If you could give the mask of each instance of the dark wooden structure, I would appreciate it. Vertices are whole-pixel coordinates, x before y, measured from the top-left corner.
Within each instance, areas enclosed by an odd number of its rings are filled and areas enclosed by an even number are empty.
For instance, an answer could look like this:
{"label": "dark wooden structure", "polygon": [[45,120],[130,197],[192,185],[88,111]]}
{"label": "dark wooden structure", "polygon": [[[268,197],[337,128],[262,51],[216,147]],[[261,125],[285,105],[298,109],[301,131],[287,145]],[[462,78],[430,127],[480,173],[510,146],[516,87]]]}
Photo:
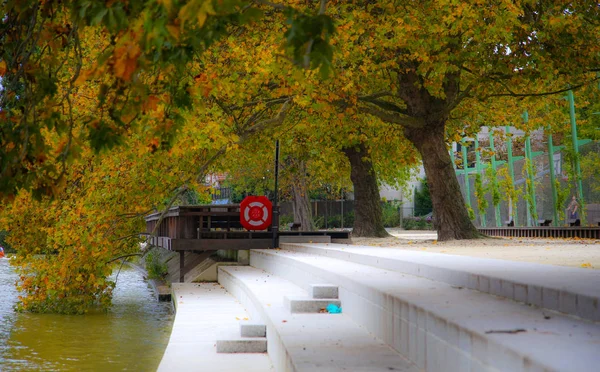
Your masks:
{"label": "dark wooden structure", "polygon": [[[221,205],[176,206],[169,209],[153,237],[149,236],[148,243],[172,251],[179,252],[180,260],[180,281],[183,281],[185,274],[218,250],[241,250],[273,248],[273,231],[270,229],[266,231],[249,231],[244,229],[240,222],[240,206],[236,204]],[[317,231],[311,232],[293,231],[277,232],[275,236],[302,236],[329,235],[333,239],[349,239],[349,232],[343,231]],[[159,220],[161,213],[154,213],[145,217],[146,223],[146,235],[150,235],[153,231]],[[195,252],[194,259],[185,262],[184,258],[185,252]]]}
{"label": "dark wooden structure", "polygon": [[585,239],[600,239],[600,227],[562,227],[540,226],[538,227],[497,227],[479,228],[478,230],[485,235],[505,237],[554,238],[571,238],[575,237]]}

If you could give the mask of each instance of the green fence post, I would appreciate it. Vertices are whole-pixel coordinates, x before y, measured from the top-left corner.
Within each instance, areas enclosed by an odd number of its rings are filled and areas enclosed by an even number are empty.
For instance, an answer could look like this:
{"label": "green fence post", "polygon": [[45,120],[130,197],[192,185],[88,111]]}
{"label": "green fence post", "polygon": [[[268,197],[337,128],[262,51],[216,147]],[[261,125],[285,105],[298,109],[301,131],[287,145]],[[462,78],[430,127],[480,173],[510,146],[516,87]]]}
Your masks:
{"label": "green fence post", "polygon": [[528,219],[529,221],[528,226],[535,226],[537,222],[537,207],[536,203],[535,182],[535,178],[533,166],[533,158],[531,148],[531,142],[529,134],[526,137],[525,149],[526,151],[527,172],[529,183],[527,190],[531,204],[530,204],[528,200]]}
{"label": "green fence post", "polygon": [[553,138],[549,128],[548,139],[548,147],[549,161],[550,179],[552,192],[553,208],[553,219],[554,217],[553,225],[558,227],[558,212],[557,199],[558,199],[556,186],[555,182],[554,156],[553,158],[555,150],[553,144]]}
{"label": "green fence post", "polygon": [[[505,126],[505,130],[507,135],[507,150],[508,160],[509,174],[511,178],[513,189],[515,186],[514,166],[513,163],[514,161],[512,147],[512,138],[510,134],[510,130],[509,126]],[[516,206],[512,212],[512,216],[508,216],[514,221],[514,226],[518,226],[518,212]],[[512,204],[512,200],[508,201]],[[513,209],[511,205],[509,209]]]}
{"label": "green fence post", "polygon": [[[531,134],[527,133],[525,141],[525,152],[527,169],[526,170],[529,183],[526,182],[526,192],[528,193],[527,208],[527,222],[528,226],[536,226],[537,222],[537,210],[535,188],[535,178],[533,166],[533,155],[531,149],[531,142],[530,135]],[[523,121],[526,125],[528,122],[528,112],[529,111],[525,110],[522,115]]]}
{"label": "green fence post", "polygon": [[[479,149],[479,143],[477,138],[475,138],[475,145],[476,165],[475,163],[476,169],[476,177],[478,177],[482,178],[482,170],[481,157]],[[479,203],[478,206],[478,210],[480,217],[481,226],[486,228],[487,223],[486,219],[487,219],[485,210],[479,210]]]}
{"label": "green fence post", "polygon": [[463,172],[465,185],[465,200],[468,207],[471,208],[470,197],[470,187],[468,173],[468,167],[467,150],[466,143],[464,140],[461,142],[462,148],[462,149]]}
{"label": "green fence post", "polygon": [[[496,175],[497,165],[495,151],[493,132],[490,127],[489,135],[490,149],[492,150],[493,154],[491,158],[491,164],[494,176],[492,181],[493,183],[493,188],[496,189],[497,187],[497,179]],[[495,217],[496,227],[501,227],[501,219],[500,204],[495,205]]]}
{"label": "green fence post", "polygon": [[579,157],[579,146],[577,136],[577,130],[575,112],[574,99],[574,95],[571,89],[567,94],[569,105],[570,120],[572,141],[574,150],[574,163],[576,174],[576,183],[579,199],[580,210],[581,218],[581,223],[585,225],[584,205],[583,192],[581,174],[580,164]]}

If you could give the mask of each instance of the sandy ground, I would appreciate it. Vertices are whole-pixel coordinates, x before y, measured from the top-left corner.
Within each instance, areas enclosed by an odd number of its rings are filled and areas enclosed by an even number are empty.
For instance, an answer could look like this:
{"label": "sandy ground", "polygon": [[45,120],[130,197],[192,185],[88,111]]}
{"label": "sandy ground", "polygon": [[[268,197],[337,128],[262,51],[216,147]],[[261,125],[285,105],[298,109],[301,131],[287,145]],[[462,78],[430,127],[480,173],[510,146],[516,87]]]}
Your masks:
{"label": "sandy ground", "polygon": [[384,238],[352,238],[354,245],[365,245],[450,254],[518,261],[534,262],[544,264],[600,269],[600,240],[586,239],[544,239],[522,238],[497,238],[440,242],[436,240],[437,234],[433,231],[405,231],[397,229],[388,229],[392,237]]}

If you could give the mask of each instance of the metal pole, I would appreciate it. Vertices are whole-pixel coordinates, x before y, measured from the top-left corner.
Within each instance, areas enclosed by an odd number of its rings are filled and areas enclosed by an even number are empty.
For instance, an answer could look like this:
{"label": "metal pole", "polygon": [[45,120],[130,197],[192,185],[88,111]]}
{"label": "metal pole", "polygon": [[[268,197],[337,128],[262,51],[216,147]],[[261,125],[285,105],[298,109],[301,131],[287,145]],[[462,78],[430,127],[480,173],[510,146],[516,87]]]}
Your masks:
{"label": "metal pole", "polygon": [[584,204],[583,193],[579,155],[577,132],[574,101],[574,96],[572,90],[569,90],[567,95],[569,103],[570,120],[572,140],[574,152],[574,163],[576,174],[576,184],[578,192],[581,217],[582,224],[585,220],[583,204]]}
{"label": "metal pole", "polygon": [[272,225],[273,239],[273,248],[278,248],[279,244],[278,243],[279,216],[278,197],[278,187],[279,165],[279,159],[280,151],[279,140],[276,141],[275,162],[275,172],[274,170],[275,178],[274,192],[273,211]]}
{"label": "metal pole", "polygon": [[470,197],[470,187],[468,173],[468,167],[467,150],[466,143],[463,139],[462,144],[463,170],[465,186],[465,200],[468,207],[471,208]]}
{"label": "metal pole", "polygon": [[[475,140],[476,168],[476,177],[483,178],[481,174],[482,167],[481,164],[481,158],[479,148],[479,143],[477,137]],[[482,227],[486,227],[486,221],[487,219],[485,210],[479,210],[480,219],[481,225]],[[485,195],[484,195],[480,197],[485,197]]]}
{"label": "metal pole", "polygon": [[[496,173],[497,167],[495,151],[493,132],[490,127],[489,135],[490,149],[492,150],[493,154],[491,158],[491,165],[493,170],[494,176],[492,180],[494,189],[498,188],[497,184],[497,180]],[[501,213],[499,203],[495,207],[495,221],[497,227],[501,227]]]}
{"label": "metal pole", "polygon": [[[510,135],[510,130],[509,126],[505,126],[505,130],[507,135],[507,146],[508,160],[509,174],[511,178],[513,189],[515,186],[514,165],[513,163],[514,161],[512,149],[512,138]],[[512,206],[509,207],[512,211],[513,216],[508,217],[513,220],[514,226],[518,226],[518,207],[515,202],[515,207],[513,210]],[[509,203],[513,203],[512,199],[509,198]]]}
{"label": "metal pole", "polygon": [[536,201],[535,186],[534,182],[535,180],[533,166],[533,160],[531,148],[531,142],[530,137],[531,136],[527,135],[525,145],[526,157],[528,166],[527,167],[527,171],[529,182],[529,184],[526,191],[528,192],[531,202],[527,202],[528,206],[527,210],[528,214],[528,226],[535,226],[537,221],[537,208]]}
{"label": "metal pole", "polygon": [[554,150],[552,133],[548,132],[548,145],[549,163],[550,177],[552,193],[553,207],[553,225],[558,227],[558,209],[557,200],[558,198],[557,193],[555,173],[554,164]]}

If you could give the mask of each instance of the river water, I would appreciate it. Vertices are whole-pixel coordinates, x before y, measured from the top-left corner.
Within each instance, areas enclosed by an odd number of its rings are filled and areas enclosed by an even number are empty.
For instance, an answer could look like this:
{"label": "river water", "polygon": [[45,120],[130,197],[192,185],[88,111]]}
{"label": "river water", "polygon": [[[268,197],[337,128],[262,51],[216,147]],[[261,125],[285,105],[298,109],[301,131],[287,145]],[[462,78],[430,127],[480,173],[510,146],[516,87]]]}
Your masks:
{"label": "river water", "polygon": [[77,316],[45,314],[17,313],[12,310],[18,295],[14,287],[16,277],[7,259],[0,259],[0,371],[156,371],[168,342],[174,317],[170,303],[157,303],[152,292],[140,273],[124,266],[119,275],[113,298],[113,306],[109,312],[101,312]]}

